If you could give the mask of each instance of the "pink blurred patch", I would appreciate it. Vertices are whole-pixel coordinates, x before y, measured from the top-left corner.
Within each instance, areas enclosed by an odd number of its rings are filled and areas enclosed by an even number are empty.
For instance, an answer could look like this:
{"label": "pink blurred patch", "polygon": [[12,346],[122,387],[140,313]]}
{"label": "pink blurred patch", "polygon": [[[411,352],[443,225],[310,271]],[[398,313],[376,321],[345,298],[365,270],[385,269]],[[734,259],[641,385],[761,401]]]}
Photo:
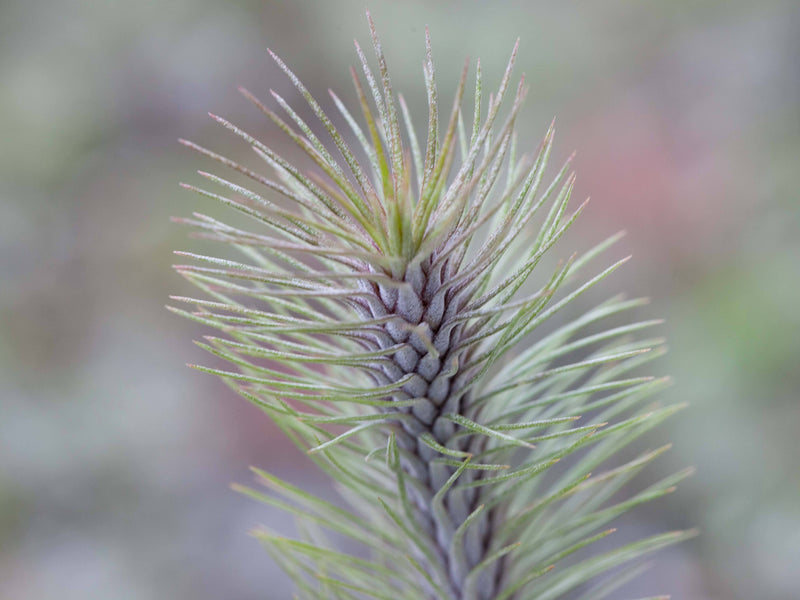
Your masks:
{"label": "pink blurred patch", "polygon": [[580,148],[574,164],[578,171],[579,193],[593,197],[591,219],[614,228],[626,228],[636,236],[671,252],[695,252],[710,239],[721,234],[731,225],[733,213],[722,205],[726,194],[725,163],[717,154],[712,136],[701,128],[689,128],[687,120],[672,121],[638,98],[628,98],[626,102],[593,116],[571,128],[567,136],[571,147]]}

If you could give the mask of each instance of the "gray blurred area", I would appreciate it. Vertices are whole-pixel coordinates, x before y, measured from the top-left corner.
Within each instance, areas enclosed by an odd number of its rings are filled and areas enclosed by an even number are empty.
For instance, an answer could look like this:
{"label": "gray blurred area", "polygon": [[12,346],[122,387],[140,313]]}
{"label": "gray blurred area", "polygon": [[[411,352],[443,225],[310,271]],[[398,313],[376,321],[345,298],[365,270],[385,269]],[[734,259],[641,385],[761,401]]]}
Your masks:
{"label": "gray blurred area", "polygon": [[[266,99],[269,87],[298,100],[265,52],[267,46],[280,53],[328,108],[328,87],[353,100],[347,67],[356,61],[351,39],[369,41],[362,1],[150,1],[4,0],[0,6],[0,597],[4,600],[289,599],[292,589],[248,531],[261,523],[291,534],[287,518],[228,489],[231,482],[250,483],[249,465],[271,470],[318,494],[331,495],[332,488],[262,415],[212,377],[187,369],[184,363],[209,361],[191,341],[205,332],[164,310],[169,294],[192,291],[170,268],[174,248],[212,251],[168,218],[198,210],[223,218],[225,210],[176,186],[210,164],[176,143],[183,136],[237,157],[247,151],[206,116],[209,110],[234,120],[293,157],[297,155],[235,90],[241,84]],[[653,297],[643,316],[664,316],[671,352],[656,367],[676,380],[664,400],[692,403],[655,436],[652,445],[668,438],[676,445],[654,468],[654,477],[693,463],[699,471],[673,495],[638,510],[625,522],[625,536],[696,525],[702,533],[696,540],[657,555],[652,568],[613,598],[669,593],[677,600],[791,600],[800,597],[800,129],[800,3],[761,1],[653,2],[385,1],[368,2],[382,34],[395,88],[405,92],[412,110],[424,109],[422,69],[424,25],[431,26],[442,104],[448,106],[464,58],[480,56],[490,85],[496,84],[515,38],[521,36],[519,66],[531,88],[520,127],[524,144],[533,148],[556,115],[558,158],[577,150],[578,198],[594,199],[561,252],[622,229],[629,232],[619,251],[635,254],[631,264],[603,289]]]}

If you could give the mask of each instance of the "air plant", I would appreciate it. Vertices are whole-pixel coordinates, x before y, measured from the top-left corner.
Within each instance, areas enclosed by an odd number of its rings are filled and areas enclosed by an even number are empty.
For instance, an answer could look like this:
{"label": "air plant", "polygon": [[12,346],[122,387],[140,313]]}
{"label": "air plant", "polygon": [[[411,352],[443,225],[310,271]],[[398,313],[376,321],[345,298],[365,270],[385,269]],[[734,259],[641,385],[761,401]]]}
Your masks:
{"label": "air plant", "polygon": [[212,115],[218,123],[248,144],[272,174],[266,176],[187,140],[182,143],[253,183],[248,186],[200,171],[218,192],[183,185],[251,218],[253,226],[243,230],[201,213],[179,221],[197,227],[198,235],[235,249],[242,258],[232,260],[179,252],[193,263],[175,268],[206,294],[202,299],[174,297],[195,307],[172,310],[221,332],[198,345],[231,365],[230,369],[195,367],[219,377],[262,410],[334,480],[347,507],[319,498],[265,471],[254,471],[268,492],[239,487],[243,492],[295,516],[301,539],[288,539],[262,529],[256,534],[297,586],[297,599],[551,600],[579,592],[594,600],[605,597],[639,570],[637,558],[692,535],[673,531],[622,545],[611,543],[609,524],[629,509],[670,493],[688,469],[637,491],[628,482],[669,447],[619,457],[624,447],[677,411],[680,406],[642,406],[667,380],[637,374],[641,366],[662,354],[661,339],[637,340],[635,335],[660,323],[654,319],[601,328],[611,318],[639,307],[644,301],[616,296],[567,319],[563,312],[628,259],[592,271],[591,264],[619,238],[619,234],[558,264],[548,258],[582,210],[567,210],[575,178],[568,159],[547,184],[544,175],[552,152],[553,125],[533,154],[518,154],[515,124],[527,88],[511,84],[516,44],[498,88],[486,98],[479,61],[474,72],[474,105],[465,108],[470,69],[464,66],[447,121],[442,121],[429,35],[423,68],[427,93],[427,136],[420,145],[410,109],[394,91],[378,34],[369,18],[378,72],[355,43],[365,82],[351,69],[360,111],[358,117],[331,91],[332,101],[349,130],[343,134],[282,59],[270,53],[319,121],[309,125],[285,98],[271,92],[281,114],[244,89],[243,95],[311,158],[314,168],[302,169],[232,123]]}

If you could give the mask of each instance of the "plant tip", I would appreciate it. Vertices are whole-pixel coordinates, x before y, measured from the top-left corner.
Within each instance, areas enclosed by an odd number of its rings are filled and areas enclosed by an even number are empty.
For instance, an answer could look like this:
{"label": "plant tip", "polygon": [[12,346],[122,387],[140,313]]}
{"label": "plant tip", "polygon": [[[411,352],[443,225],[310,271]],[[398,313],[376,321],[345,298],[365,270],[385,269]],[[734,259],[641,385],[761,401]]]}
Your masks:
{"label": "plant tip", "polygon": [[[168,309],[212,327],[216,335],[204,335],[193,343],[230,363],[230,370],[187,365],[215,376],[268,413],[289,438],[348,490],[349,507],[339,507],[255,468],[258,480],[281,497],[264,501],[292,507],[301,529],[315,535],[320,525],[362,541],[380,560],[353,559],[330,545],[288,540],[263,531],[258,536],[297,579],[299,587],[313,597],[372,595],[363,582],[374,581],[377,589],[403,584],[408,597],[462,598],[459,590],[473,583],[455,579],[454,573],[470,573],[520,547],[515,559],[496,561],[475,600],[514,597],[514,572],[539,577],[583,535],[603,536],[601,524],[586,529],[587,512],[549,508],[574,493],[599,496],[591,509],[608,510],[604,482],[625,477],[651,461],[662,449],[629,458],[619,451],[618,464],[592,478],[591,470],[599,468],[617,451],[680,407],[654,408],[647,398],[661,388],[634,374],[653,341],[632,342],[632,335],[654,322],[600,325],[601,320],[642,304],[617,296],[568,318],[562,310],[632,257],[628,256],[595,274],[578,272],[620,236],[614,236],[564,262],[550,252],[591,199],[587,197],[574,212],[570,197],[576,178],[568,159],[551,182],[541,186],[553,146],[555,117],[541,142],[527,154],[515,129],[528,83],[523,73],[516,88],[511,78],[520,44],[518,37],[498,86],[488,91],[477,58],[473,109],[467,58],[449,115],[440,110],[429,26],[425,26],[424,88],[428,99],[422,114],[416,116],[392,84],[372,15],[365,10],[378,68],[374,71],[356,39],[359,70],[349,67],[358,100],[354,113],[328,88],[348,132],[340,131],[298,78],[269,47],[267,51],[294,86],[295,93],[284,98],[271,88],[264,104],[242,85],[237,89],[294,142],[312,164],[305,170],[219,115],[207,113],[256,152],[270,174],[262,174],[181,138],[179,142],[266,189],[253,190],[200,169],[196,173],[219,193],[179,184],[237,212],[244,224],[231,225],[201,214],[175,221],[192,225],[197,237],[224,243],[236,258],[174,251],[188,263],[173,268],[205,293],[204,301],[171,295],[171,300],[189,303],[188,310]],[[460,554],[443,545],[442,539],[471,539],[479,531],[479,551]],[[384,567],[387,544],[394,555],[428,558]],[[566,595],[589,580],[582,576],[550,588]],[[418,140],[416,126],[427,124],[427,138]],[[603,460],[588,446],[600,440]],[[302,110],[290,105],[293,97],[306,102]],[[309,110],[318,119],[312,123],[300,116]],[[438,557],[459,559],[458,569]],[[661,487],[680,481],[680,472]],[[564,457],[566,467],[550,469]]]}

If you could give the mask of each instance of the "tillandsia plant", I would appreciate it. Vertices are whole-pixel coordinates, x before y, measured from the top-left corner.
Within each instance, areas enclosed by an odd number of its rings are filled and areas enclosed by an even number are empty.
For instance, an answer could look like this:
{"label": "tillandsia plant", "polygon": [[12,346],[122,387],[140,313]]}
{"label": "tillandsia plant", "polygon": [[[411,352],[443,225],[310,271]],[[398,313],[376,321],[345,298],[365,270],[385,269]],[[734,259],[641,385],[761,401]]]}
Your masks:
{"label": "tillandsia plant", "polygon": [[[271,93],[283,116],[243,89],[242,94],[307,154],[316,167],[301,170],[265,144],[219,116],[213,118],[252,147],[273,174],[268,177],[186,140],[182,143],[252,181],[251,188],[205,172],[199,173],[226,194],[185,186],[255,220],[252,229],[241,229],[201,214],[180,221],[198,228],[198,236],[224,243],[242,255],[239,261],[182,253],[195,263],[175,268],[208,295],[203,299],[174,297],[195,307],[173,310],[222,332],[199,345],[232,365],[231,370],[196,367],[219,376],[244,397],[259,407],[337,483],[347,507],[318,498],[267,472],[255,471],[270,493],[240,487],[246,493],[295,516],[301,539],[288,539],[262,529],[256,534],[297,585],[297,599],[551,600],[581,593],[594,600],[605,597],[639,569],[633,560],[692,534],[673,531],[619,546],[600,541],[614,531],[606,526],[627,510],[671,492],[688,470],[631,493],[627,483],[667,447],[617,458],[625,446],[675,412],[678,407],[641,406],[666,380],[637,375],[640,366],[661,354],[659,338],[636,341],[636,334],[660,322],[651,320],[603,328],[597,325],[644,302],[615,297],[567,320],[561,312],[626,261],[583,275],[619,235],[538,275],[544,258],[582,211],[567,211],[574,180],[568,159],[549,184],[542,184],[553,141],[552,125],[534,154],[518,156],[514,127],[526,89],[512,84],[516,46],[497,90],[485,98],[480,63],[476,67],[473,106],[464,108],[469,69],[465,65],[448,119],[441,121],[429,35],[424,71],[427,94],[427,138],[420,145],[408,106],[393,90],[380,41],[369,18],[378,70],[373,72],[362,49],[355,43],[366,84],[351,70],[361,115],[357,118],[332,91],[332,101],[349,131],[343,134],[281,58],[271,55],[316,116],[325,142],[283,97]],[[340,549],[348,539],[353,555]]]}

